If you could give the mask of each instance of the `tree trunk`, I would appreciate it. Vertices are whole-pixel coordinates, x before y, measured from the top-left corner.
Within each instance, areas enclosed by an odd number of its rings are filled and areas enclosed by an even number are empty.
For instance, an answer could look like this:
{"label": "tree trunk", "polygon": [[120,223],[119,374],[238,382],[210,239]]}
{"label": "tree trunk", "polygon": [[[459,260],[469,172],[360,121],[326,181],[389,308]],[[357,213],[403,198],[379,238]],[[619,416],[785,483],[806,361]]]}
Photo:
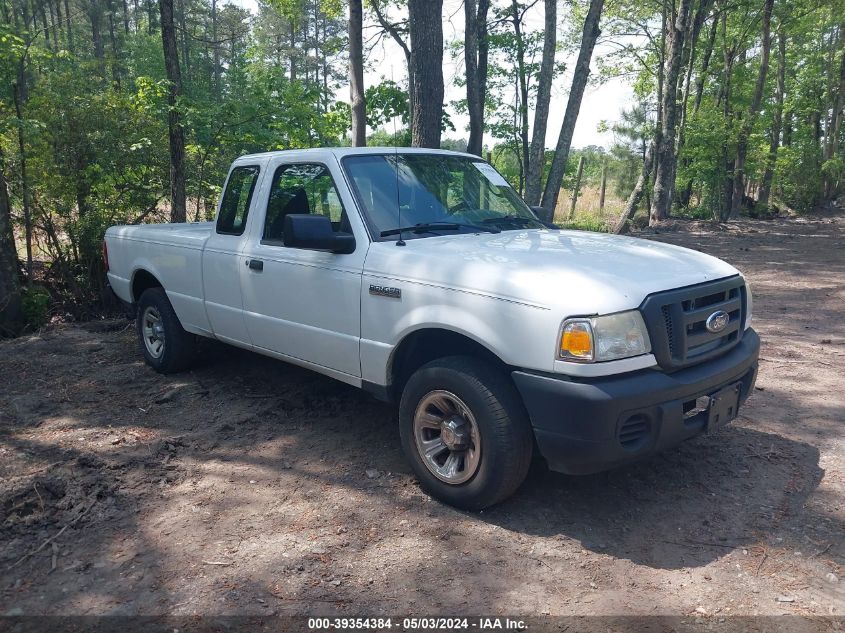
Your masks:
{"label": "tree trunk", "polygon": [[120,62],[121,54],[115,30],[114,20],[115,10],[114,0],[107,0],[109,36],[112,53],[112,63],[111,67],[113,84],[116,90],[120,90],[121,80],[121,71]]}
{"label": "tree trunk", "polygon": [[65,15],[67,27],[68,48],[69,52],[74,53],[74,44],[72,24],[72,18],[69,7],[69,0],[64,0]]}
{"label": "tree trunk", "polygon": [[678,113],[678,81],[692,0],[681,0],[675,20],[671,27],[667,43],[668,47],[664,67],[664,89],[661,101],[661,126],[656,151],[655,179],[650,214],[650,224],[669,217],[673,198],[676,163],[675,144]]}
{"label": "tree trunk", "polygon": [[[64,28],[64,20],[61,8],[61,0],[55,0],[55,4],[53,6],[55,13],[55,27],[54,31],[57,35],[59,41],[63,42],[65,41]],[[57,44],[57,51],[62,47]]]}
{"label": "tree trunk", "polygon": [[148,33],[151,35],[154,35],[157,23],[154,0],[146,0],[147,11],[148,17]]}
{"label": "tree trunk", "polygon": [[545,0],[544,46],[538,80],[538,84],[531,144],[529,152],[529,166],[527,174],[525,200],[531,207],[540,203],[542,179],[545,165],[545,143],[552,85],[554,76],[554,67],[556,50],[557,18],[557,0]]}
{"label": "tree trunk", "polygon": [[[695,87],[695,95],[691,118],[695,118],[699,111],[703,98],[703,94],[707,76],[713,53],[719,20],[717,13],[713,18],[702,60],[701,68],[696,78]],[[685,187],[680,194],[680,204],[688,207],[692,196],[693,179],[688,179]]]}
{"label": "tree trunk", "polygon": [[467,101],[470,126],[467,152],[482,156],[484,127],[487,71],[488,41],[487,26],[487,15],[489,8],[489,0],[469,0],[465,0],[465,58]]}
{"label": "tree trunk", "polygon": [[[528,83],[525,59],[525,40],[522,30],[523,15],[517,0],[512,0],[510,17],[513,27],[516,44],[516,53],[517,71],[518,119],[515,126],[518,131],[518,141],[520,145],[520,153],[521,173],[526,174],[530,164],[529,145],[529,117],[528,112],[529,106]],[[522,185],[523,181],[521,177],[520,186],[520,193],[522,193]]]}
{"label": "tree trunk", "polygon": [[191,61],[189,39],[186,21],[186,17],[185,4],[184,0],[177,0],[176,10],[177,9],[176,17],[178,20],[181,39],[182,57],[182,64],[187,84],[191,85]]}
{"label": "tree trunk", "polygon": [[758,202],[761,207],[768,209],[775,167],[780,145],[780,137],[782,128],[785,87],[785,65],[786,39],[782,30],[778,35],[778,70],[775,97],[775,103],[771,133],[769,153],[767,157],[765,170],[758,197]]}
{"label": "tree trunk", "polygon": [[349,37],[349,61],[352,125],[351,133],[352,147],[362,147],[366,145],[366,115],[363,58],[363,13],[362,0],[350,0]]}
{"label": "tree trunk", "polygon": [[122,0],[122,15],[123,19],[124,35],[128,36],[130,32],[129,17],[129,11],[128,4],[127,0]]}
{"label": "tree trunk", "polygon": [[212,51],[213,79],[213,86],[214,96],[217,101],[221,101],[222,97],[221,93],[220,60],[219,44],[217,41],[217,35],[218,11],[217,0],[211,0],[211,29]]}
{"label": "tree trunk", "polygon": [[[24,1],[20,3],[21,16],[23,21],[23,25],[24,29],[29,30],[30,28],[30,18],[29,13],[28,2]],[[17,16],[17,11],[13,11],[13,15]],[[34,18],[32,28],[34,29]],[[16,20],[16,22],[16,28],[18,25]]]}
{"label": "tree trunk", "polygon": [[[370,5],[376,14],[377,20],[382,27],[392,38],[402,50],[405,56],[408,75],[408,96],[409,112],[414,112],[414,103],[415,85],[414,68],[411,61],[411,50],[406,42],[402,38],[396,26],[388,21],[381,9],[380,0],[370,0]],[[484,74],[486,78],[486,37],[484,44]],[[479,56],[481,56],[482,50],[482,42],[479,42]]]}
{"label": "tree trunk", "polygon": [[654,162],[655,142],[651,141],[649,144],[644,157],[641,173],[635,186],[627,201],[626,205],[617,222],[614,233],[619,234],[628,233],[630,220],[632,219],[647,188]]}
{"label": "tree trunk", "polygon": [[733,193],[729,217],[734,219],[738,216],[742,203],[744,190],[745,164],[747,156],[749,138],[760,109],[768,70],[771,40],[770,34],[771,20],[774,0],[765,0],[763,12],[761,61],[751,105],[739,134],[734,170]]}
{"label": "tree trunk", "polygon": [[543,192],[542,205],[544,212],[544,220],[551,221],[564,176],[573,134],[590,71],[590,64],[594,47],[600,32],[599,26],[604,0],[591,0],[589,10],[584,24],[579,55],[575,66],[571,88],[564,117],[547,181]]}
{"label": "tree trunk", "polygon": [[[324,115],[328,113],[331,94],[329,88],[329,80],[330,66],[328,56],[325,51],[323,51],[322,60],[322,85],[323,89],[322,102],[322,114]],[[323,37],[321,41],[325,40],[327,35],[327,17],[325,13],[321,13],[322,21]],[[364,89],[362,86],[362,93]],[[366,105],[364,109],[366,111]]]}
{"label": "tree trunk", "polygon": [[440,148],[444,93],[443,62],[442,0],[409,0],[408,5],[411,48],[411,66],[414,77],[413,106],[411,113],[411,125],[412,145],[417,147]]}
{"label": "tree trunk", "polygon": [[734,48],[727,46],[727,31],[728,14],[726,10],[722,8],[721,17],[721,32],[723,44],[723,74],[717,102],[717,109],[721,104],[722,110],[722,115],[727,131],[722,141],[722,164],[723,168],[722,183],[720,193],[720,202],[719,219],[723,216],[726,210],[730,209],[732,197],[733,175],[733,163],[730,159],[730,131],[732,124],[731,96],[732,92],[732,75],[734,60]]}
{"label": "tree trunk", "polygon": [[[842,52],[838,80],[838,85],[834,90],[834,97],[830,121],[828,128],[824,154],[825,162],[835,157],[839,151],[840,137],[843,120],[845,116],[845,74],[845,52]],[[837,182],[830,176],[825,174],[825,198],[830,199],[836,195]],[[839,40],[840,44],[845,43],[845,22],[840,27],[840,35]],[[845,51],[845,47],[840,45],[839,49]]]}
{"label": "tree trunk", "polygon": [[719,23],[718,14],[714,16],[704,53],[702,60],[702,67],[696,79],[696,92],[693,110],[693,116],[698,113],[701,105],[706,78],[709,68],[715,46],[715,41]]}
{"label": "tree trunk", "polygon": [[0,337],[16,335],[20,330],[22,320],[19,267],[12,226],[11,209],[5,172],[5,159],[0,146]]}
{"label": "tree trunk", "polygon": [[296,52],[296,28],[295,24],[292,20],[290,23],[290,37],[289,41],[290,45],[290,81],[294,83],[297,79]]}
{"label": "tree trunk", "polygon": [[61,21],[56,15],[55,6],[52,0],[45,0],[46,6],[49,12],[53,42],[53,50],[57,51],[60,49],[59,38],[59,33]]}
{"label": "tree trunk", "polygon": [[688,119],[688,108],[693,70],[696,62],[696,50],[701,30],[703,26],[713,0],[700,0],[692,23],[691,36],[686,39],[684,56],[685,78],[683,83],[679,129],[676,147],[676,162],[681,153],[685,140],[685,132]]}
{"label": "tree trunk", "polygon": [[[668,0],[663,0],[661,4],[661,32],[660,45],[658,57],[656,107],[657,105],[655,133],[654,139],[655,143],[655,150],[659,145],[662,132],[662,120],[663,114],[662,103],[665,87],[666,47],[667,35],[671,18],[668,5]],[[653,163],[651,170],[652,174],[655,170],[656,164],[656,150],[652,157]],[[674,13],[674,0],[672,0],[673,4],[673,15]],[[651,203],[649,195],[649,209]],[[650,188],[654,185],[650,182]]]}
{"label": "tree trunk", "polygon": [[23,104],[24,96],[22,87],[25,83],[24,58],[20,62],[18,72],[18,81],[13,82],[13,96],[16,114],[18,131],[18,145],[21,181],[21,188],[24,216],[25,239],[27,262],[27,283],[31,282],[33,274],[32,216],[31,211],[31,200],[30,185],[28,177],[23,120]]}
{"label": "tree trunk", "polygon": [[97,61],[99,75],[105,79],[106,74],[105,63],[104,50],[102,38],[102,22],[103,12],[101,4],[101,0],[89,0],[88,5],[88,12],[91,25],[91,31],[94,54]]}
{"label": "tree trunk", "polygon": [[[478,81],[480,88],[479,98],[482,106],[481,114],[483,121],[486,105],[488,69],[489,49],[489,37],[487,19],[490,4],[490,0],[479,0],[478,11]],[[483,124],[482,126],[482,137],[483,135]]]}
{"label": "tree trunk", "polygon": [[[45,0],[41,0],[37,5],[37,10],[40,15],[42,24],[42,32],[47,50],[52,50],[51,42],[50,27],[47,19],[45,7]],[[33,14],[35,13],[35,3],[34,5]]]}
{"label": "tree trunk", "polygon": [[178,100],[181,94],[181,74],[179,64],[173,12],[173,0],[159,0],[161,27],[166,74],[169,82],[168,101],[169,111],[168,116],[169,132],[171,201],[171,222],[186,222],[186,192],[184,162],[184,132],[180,119]]}

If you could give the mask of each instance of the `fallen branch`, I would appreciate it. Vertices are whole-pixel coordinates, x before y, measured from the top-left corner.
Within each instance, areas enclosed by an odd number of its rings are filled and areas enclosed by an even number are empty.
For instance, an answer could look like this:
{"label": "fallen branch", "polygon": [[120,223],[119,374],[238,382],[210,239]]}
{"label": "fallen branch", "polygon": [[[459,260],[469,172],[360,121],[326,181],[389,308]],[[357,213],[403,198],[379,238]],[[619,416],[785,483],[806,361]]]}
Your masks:
{"label": "fallen branch", "polygon": [[828,543],[826,547],[819,551],[811,555],[810,556],[811,559],[824,554],[831,549],[832,545],[832,541],[831,543]]}
{"label": "fallen branch", "polygon": [[16,567],[24,561],[38,553],[64,533],[67,528],[73,526],[91,510],[97,502],[96,498],[83,512],[70,522],[63,527],[61,529],[56,535],[47,539],[36,549],[24,555],[13,564],[6,569],[10,570]]}
{"label": "fallen branch", "polygon": [[35,492],[38,497],[41,510],[41,512],[44,512],[44,503],[42,498],[38,490],[37,486],[37,482],[33,484],[33,485]]}
{"label": "fallen branch", "polygon": [[775,359],[760,357],[759,360],[781,364],[819,364],[827,366],[833,366],[833,364],[818,360],[806,360],[784,359]]}
{"label": "fallen branch", "polygon": [[52,573],[57,567],[57,562],[59,551],[58,545],[54,542],[51,545],[52,547],[51,568],[49,573]]}
{"label": "fallen branch", "polygon": [[234,564],[233,562],[227,561],[205,561],[204,559],[203,563],[208,565],[221,566],[229,566]]}
{"label": "fallen branch", "polygon": [[351,602],[351,599],[343,598],[313,598],[315,597],[302,598],[285,596],[271,591],[269,594],[278,599],[290,601],[313,602],[340,603],[347,603]]}
{"label": "fallen branch", "polygon": [[762,567],[768,556],[768,552],[764,550],[763,555],[757,567],[755,572],[755,576],[759,576],[760,571]]}
{"label": "fallen branch", "polygon": [[[555,590],[565,602],[569,602],[569,599],[562,591],[557,585],[553,585]],[[554,575],[555,571],[547,562],[540,558],[533,558],[538,562],[548,568]]]}
{"label": "fallen branch", "polygon": [[681,546],[696,547],[718,547],[730,549],[734,549],[741,546],[740,544],[727,544],[708,542],[687,541],[683,542],[664,540],[664,543],[672,544]]}

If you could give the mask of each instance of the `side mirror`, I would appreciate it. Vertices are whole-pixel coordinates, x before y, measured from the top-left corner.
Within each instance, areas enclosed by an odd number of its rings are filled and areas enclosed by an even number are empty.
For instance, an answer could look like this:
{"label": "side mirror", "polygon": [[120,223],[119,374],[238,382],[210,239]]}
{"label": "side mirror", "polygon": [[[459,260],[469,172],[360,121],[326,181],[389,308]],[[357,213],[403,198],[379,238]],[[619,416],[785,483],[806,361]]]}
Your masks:
{"label": "side mirror", "polygon": [[545,209],[541,206],[530,206],[531,211],[533,212],[540,222],[542,224],[547,228],[552,229],[560,229],[560,226],[553,223],[541,219],[545,214]]}
{"label": "side mirror", "polygon": [[300,214],[290,214],[285,216],[283,227],[283,241],[285,246],[289,247],[318,250],[324,250],[342,254],[352,253],[355,248],[355,240],[353,235],[346,233],[334,233],[330,219],[322,215]]}

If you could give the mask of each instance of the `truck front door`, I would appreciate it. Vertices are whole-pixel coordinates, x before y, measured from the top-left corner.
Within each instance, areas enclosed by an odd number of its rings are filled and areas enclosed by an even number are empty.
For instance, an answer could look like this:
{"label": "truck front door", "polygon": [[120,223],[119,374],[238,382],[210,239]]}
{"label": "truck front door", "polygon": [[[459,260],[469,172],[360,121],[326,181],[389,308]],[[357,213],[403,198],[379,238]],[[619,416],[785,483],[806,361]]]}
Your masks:
{"label": "truck front door", "polygon": [[248,215],[257,191],[261,174],[261,166],[257,164],[237,164],[231,170],[221,199],[216,222],[213,232],[204,245],[202,263],[203,293],[207,315],[215,336],[223,341],[249,346],[249,339],[243,315],[243,306],[240,285],[240,255],[247,237],[246,231]]}
{"label": "truck front door", "polygon": [[[242,254],[244,261],[240,268],[245,321],[253,345],[275,352],[294,361],[298,360],[332,370],[351,381],[361,376],[359,355],[360,335],[360,302],[363,264],[368,243],[357,215],[354,229],[346,210],[353,203],[345,189],[338,189],[330,165],[319,162],[294,162],[281,160],[271,164],[267,172],[270,177],[269,193],[263,197],[266,208],[263,223],[254,222]],[[283,239],[284,217],[289,214],[322,214],[331,220],[334,230],[353,233],[356,237],[356,250],[348,255],[285,246]]]}

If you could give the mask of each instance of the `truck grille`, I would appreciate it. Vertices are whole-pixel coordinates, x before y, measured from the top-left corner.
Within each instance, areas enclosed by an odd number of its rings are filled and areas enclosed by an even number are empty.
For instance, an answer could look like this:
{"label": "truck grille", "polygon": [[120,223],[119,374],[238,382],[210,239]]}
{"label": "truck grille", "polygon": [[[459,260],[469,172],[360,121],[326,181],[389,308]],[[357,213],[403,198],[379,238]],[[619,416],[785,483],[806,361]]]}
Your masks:
{"label": "truck grille", "polygon": [[[743,335],[747,301],[745,285],[740,275],[726,279],[649,295],[640,307],[650,336],[653,352],[660,367],[666,370],[680,369],[710,359],[727,351],[738,343]],[[727,325],[717,333],[707,329],[707,319],[721,310],[728,314]]]}

